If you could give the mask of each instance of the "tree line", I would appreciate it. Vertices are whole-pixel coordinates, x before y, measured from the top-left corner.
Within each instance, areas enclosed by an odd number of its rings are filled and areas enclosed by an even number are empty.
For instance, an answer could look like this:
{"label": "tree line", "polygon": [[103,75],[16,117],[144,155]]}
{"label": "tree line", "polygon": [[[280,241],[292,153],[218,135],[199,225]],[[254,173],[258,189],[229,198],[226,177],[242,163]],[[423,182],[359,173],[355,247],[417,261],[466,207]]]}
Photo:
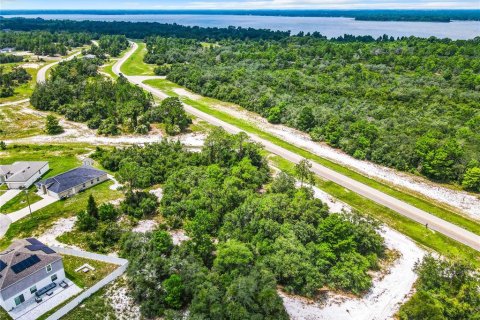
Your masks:
{"label": "tree line", "polygon": [[405,171],[420,174],[437,181],[458,183],[471,190],[480,190],[480,180],[478,173],[480,166],[480,37],[472,40],[424,39],[412,37],[397,40],[386,37],[373,41],[347,37],[330,40],[304,36],[274,40],[254,41],[224,40],[215,45],[201,47],[199,42],[182,39],[148,38],[147,43],[146,61],[159,63],[158,73],[166,74],[168,79],[203,95],[236,103],[267,118],[272,123],[282,123],[309,133],[314,140],[325,142],[359,159],[363,159]]}
{"label": "tree line", "polygon": [[[59,54],[62,55],[66,55],[68,51],[75,47],[83,46],[90,43],[92,36],[91,34],[83,32],[71,32],[57,31],[62,29],[51,30],[53,31],[30,31],[26,32],[8,31],[0,31],[0,48],[11,47],[19,51],[30,51],[37,55],[47,55],[51,56]],[[4,21],[1,18],[0,21]]]}
{"label": "tree line", "polygon": [[95,38],[99,35],[124,35],[129,38],[136,39],[142,39],[150,36],[157,35],[167,37],[188,38],[192,38],[200,40],[241,39],[280,39],[289,36],[290,32],[276,31],[261,29],[234,27],[222,28],[212,27],[204,28],[196,26],[184,26],[176,24],[168,24],[153,22],[135,22],[115,21],[111,22],[93,21],[53,20],[17,18],[8,18],[0,17],[0,29],[8,29],[24,31],[39,30],[54,32],[60,30],[77,33],[88,33],[96,35]]}
{"label": "tree line", "polygon": [[[126,190],[126,199],[116,208],[117,214],[102,214],[119,220],[118,213],[134,219],[150,219],[160,214],[165,222],[152,232],[144,234],[123,230],[116,245],[120,253],[131,262],[126,274],[134,300],[140,304],[142,315],[148,318],[163,316],[173,317],[188,309],[190,318],[281,319],[288,318],[277,290],[278,285],[288,292],[313,297],[326,287],[361,294],[370,288],[372,281],[369,271],[379,268],[379,260],[386,254],[383,239],[376,231],[378,224],[359,214],[331,214],[326,205],[313,197],[313,191],[305,184],[297,189],[295,178],[284,173],[272,178],[265,158],[261,154],[261,146],[248,140],[246,134],[229,135],[222,129],[214,129],[209,135],[201,152],[191,152],[178,142],[164,142],[124,148],[98,148],[93,156],[106,168],[113,171]],[[110,231],[122,229],[103,218],[99,211],[113,212],[111,208],[99,208],[98,213],[94,210],[86,210],[79,218],[79,223],[92,219],[92,238],[105,239],[106,224],[110,224]],[[174,246],[170,232],[177,229],[185,230],[188,240]],[[163,195],[159,203],[154,196],[141,189],[162,184]]]}
{"label": "tree line", "polygon": [[0,54],[0,64],[12,63],[19,62],[23,61],[23,56],[20,56],[8,54]]}

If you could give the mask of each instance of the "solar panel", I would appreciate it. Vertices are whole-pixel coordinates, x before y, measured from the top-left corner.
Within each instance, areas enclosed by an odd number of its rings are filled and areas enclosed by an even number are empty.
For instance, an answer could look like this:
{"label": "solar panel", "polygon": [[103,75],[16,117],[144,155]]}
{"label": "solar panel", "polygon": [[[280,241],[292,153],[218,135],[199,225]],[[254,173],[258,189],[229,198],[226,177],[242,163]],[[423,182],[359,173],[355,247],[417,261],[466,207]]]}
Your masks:
{"label": "solar panel", "polygon": [[32,266],[37,263],[41,261],[39,257],[37,255],[33,255],[28,258],[21,261],[12,266],[11,269],[17,274]]}
{"label": "solar panel", "polygon": [[38,240],[34,238],[30,238],[26,239],[26,240],[33,245],[44,245],[43,243]]}
{"label": "solar panel", "polygon": [[44,253],[49,254],[55,253],[56,252],[52,249],[42,244],[40,245],[30,245],[24,246],[31,251],[37,251],[42,250]]}
{"label": "solar panel", "polygon": [[7,265],[4,261],[0,260],[0,272],[4,270],[2,269],[6,269],[4,268],[7,267]]}
{"label": "solar panel", "polygon": [[42,251],[47,254],[57,253],[55,251],[49,247],[45,246],[46,247],[42,248]]}

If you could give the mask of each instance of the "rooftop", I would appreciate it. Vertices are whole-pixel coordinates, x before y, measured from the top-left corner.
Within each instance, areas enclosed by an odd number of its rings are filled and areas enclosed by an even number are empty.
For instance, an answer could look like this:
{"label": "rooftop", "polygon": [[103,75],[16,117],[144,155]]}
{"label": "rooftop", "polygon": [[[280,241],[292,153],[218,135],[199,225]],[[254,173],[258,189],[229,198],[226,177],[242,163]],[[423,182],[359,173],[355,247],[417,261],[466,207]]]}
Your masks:
{"label": "rooftop", "polygon": [[34,273],[39,270],[56,261],[61,259],[60,255],[50,248],[34,238],[29,238],[27,239],[17,240],[6,250],[0,253],[0,290],[5,288]]}
{"label": "rooftop", "polygon": [[16,162],[10,165],[0,165],[0,174],[8,175],[12,174],[6,180],[6,182],[24,182],[28,180],[36,173],[45,166],[49,163],[45,161],[19,161],[21,162]]}
{"label": "rooftop", "polygon": [[40,186],[45,185],[48,190],[56,193],[60,193],[71,188],[87,182],[91,180],[102,176],[108,173],[97,169],[90,166],[82,166],[45,180],[43,180],[37,183],[37,187],[42,187]]}

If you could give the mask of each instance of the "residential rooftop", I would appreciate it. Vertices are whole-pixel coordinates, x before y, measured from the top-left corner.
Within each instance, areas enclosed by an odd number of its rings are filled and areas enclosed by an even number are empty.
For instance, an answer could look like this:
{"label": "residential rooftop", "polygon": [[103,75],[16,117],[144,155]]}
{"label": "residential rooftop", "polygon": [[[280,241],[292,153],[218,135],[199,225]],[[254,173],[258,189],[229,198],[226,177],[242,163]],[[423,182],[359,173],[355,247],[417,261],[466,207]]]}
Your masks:
{"label": "residential rooftop", "polygon": [[0,253],[0,290],[4,289],[26,277],[27,277],[50,264],[63,258],[53,250],[36,239],[34,238],[29,238],[27,239],[17,240],[6,250]]}
{"label": "residential rooftop", "polygon": [[9,182],[24,182],[31,178],[35,173],[39,171],[49,163],[45,161],[20,161],[14,163],[10,165],[0,165],[0,174],[8,175],[12,174],[4,181]]}
{"label": "residential rooftop", "polygon": [[39,188],[44,184],[48,190],[56,193],[60,193],[64,191],[92,180],[107,174],[106,172],[96,169],[90,166],[81,166],[53,177],[40,181],[35,185]]}

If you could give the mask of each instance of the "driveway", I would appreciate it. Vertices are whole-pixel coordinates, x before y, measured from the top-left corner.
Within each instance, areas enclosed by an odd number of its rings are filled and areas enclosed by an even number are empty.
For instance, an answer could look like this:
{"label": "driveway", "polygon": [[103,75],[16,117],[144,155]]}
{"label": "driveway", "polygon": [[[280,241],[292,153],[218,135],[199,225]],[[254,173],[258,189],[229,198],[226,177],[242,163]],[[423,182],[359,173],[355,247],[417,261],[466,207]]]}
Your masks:
{"label": "driveway", "polygon": [[[31,203],[30,209],[31,207],[31,213],[32,213],[41,209],[59,200],[59,199],[53,197],[48,195],[40,195],[43,199],[39,201],[32,204]],[[14,212],[7,215],[13,223],[21,219],[30,214],[30,210],[28,206],[24,208]]]}

